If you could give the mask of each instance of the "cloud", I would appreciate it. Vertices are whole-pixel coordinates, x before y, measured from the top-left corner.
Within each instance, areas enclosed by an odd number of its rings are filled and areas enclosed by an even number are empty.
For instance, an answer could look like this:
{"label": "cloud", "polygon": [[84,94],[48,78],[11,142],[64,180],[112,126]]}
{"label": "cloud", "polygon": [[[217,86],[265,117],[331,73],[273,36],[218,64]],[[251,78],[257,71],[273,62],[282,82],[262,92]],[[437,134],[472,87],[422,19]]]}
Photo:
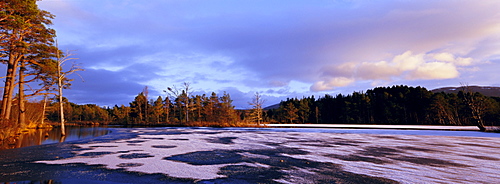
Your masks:
{"label": "cloud", "polygon": [[430,56],[434,59],[438,61],[450,62],[458,66],[468,66],[473,64],[473,59],[469,57],[467,58],[460,57],[456,57],[452,54],[450,53],[439,53],[435,54],[431,54]]}
{"label": "cloud", "polygon": [[453,55],[454,54],[448,53],[440,53],[436,54],[432,57],[435,59],[439,61],[443,61],[450,62],[454,61],[455,59]]}
{"label": "cloud", "polygon": [[[164,87],[191,81],[197,88],[215,91],[232,87],[245,94],[254,91],[267,91],[287,97],[292,95],[307,96],[313,91],[330,91],[338,89],[351,90],[372,83],[385,83],[395,81],[405,83],[426,84],[448,79],[463,79],[467,76],[482,76],[487,74],[480,73],[496,63],[485,63],[500,55],[499,2],[486,0],[478,2],[449,0],[428,2],[391,0],[383,2],[361,1],[293,1],[271,4],[266,1],[165,1],[161,0],[135,1],[94,0],[78,1],[57,1],[46,0],[38,2],[39,6],[57,15],[53,25],[59,36],[59,45],[65,49],[75,50],[84,66],[99,75],[139,89],[125,90],[130,97],[141,91],[140,85],[149,85],[152,90],[161,91]],[[101,78],[87,78],[86,83],[102,83]],[[102,90],[81,88],[94,96]],[[295,83],[308,84],[306,88],[293,86]],[[490,73],[488,77],[499,78],[500,74]],[[123,92],[105,88],[116,94]]]}
{"label": "cloud", "polygon": [[411,71],[409,75],[408,74],[407,79],[413,80],[422,79],[429,80],[444,79],[448,79],[455,78],[459,76],[459,73],[456,68],[452,63],[436,62],[429,62],[421,65],[416,68],[416,70]]}
{"label": "cloud", "polygon": [[432,53],[428,54],[414,54],[410,51],[407,51],[402,54],[394,56],[391,61],[363,62],[357,64],[350,62],[341,64],[337,67],[328,67],[322,72],[324,76],[329,77],[328,79],[318,81],[311,86],[311,91],[329,91],[333,90],[337,87],[342,87],[347,86],[357,81],[388,81],[405,79],[406,80],[430,80],[449,79],[456,78],[460,76],[457,66],[470,66],[474,61],[470,58],[455,57],[452,53],[440,53],[436,54]]}
{"label": "cloud", "polygon": [[336,78],[332,78],[325,81],[319,81],[313,84],[310,89],[315,92],[322,91],[329,91],[335,89],[335,87],[343,87],[348,85],[354,82],[355,80],[350,78],[342,77],[334,77]]}
{"label": "cloud", "polygon": [[420,65],[425,62],[424,55],[425,54],[420,54],[412,55],[414,54],[410,51],[406,51],[406,52],[400,55],[395,56],[392,61],[396,66],[397,70],[401,72],[414,70],[420,66],[418,65]]}
{"label": "cloud", "polygon": [[469,57],[470,58],[458,58],[454,61],[454,65],[455,64],[458,66],[468,66],[473,64],[473,59]]}
{"label": "cloud", "polygon": [[326,66],[322,73],[322,76],[343,76],[345,77],[350,76],[354,76],[354,71],[356,70],[357,66],[357,64],[353,62],[347,62],[334,66]]}
{"label": "cloud", "polygon": [[75,79],[72,83],[71,88],[64,91],[64,95],[72,102],[86,104],[95,104],[108,106],[125,104],[123,105],[128,105],[138,93],[140,93],[145,86],[140,84],[138,81],[134,81],[133,78],[134,74],[126,72],[114,72],[103,70],[86,69],[84,72],[78,72],[84,80],[83,82],[78,76],[74,75],[70,76]]}
{"label": "cloud", "polygon": [[388,62],[384,61],[379,61],[377,62],[362,62],[358,67],[356,72],[356,76],[364,80],[378,80],[376,79],[388,80],[393,76],[401,75],[400,74],[401,72],[397,66],[393,63]]}

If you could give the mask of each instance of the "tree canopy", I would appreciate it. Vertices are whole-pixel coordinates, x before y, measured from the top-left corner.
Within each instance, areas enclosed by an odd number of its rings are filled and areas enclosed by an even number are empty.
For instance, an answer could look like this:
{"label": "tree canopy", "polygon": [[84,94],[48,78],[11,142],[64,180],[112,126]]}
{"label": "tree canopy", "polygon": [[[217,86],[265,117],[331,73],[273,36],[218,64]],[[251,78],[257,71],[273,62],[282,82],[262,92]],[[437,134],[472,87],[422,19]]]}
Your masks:
{"label": "tree canopy", "polygon": [[457,94],[445,93],[434,93],[422,87],[396,86],[390,87],[379,87],[362,92],[357,92],[347,95],[340,94],[336,96],[326,95],[315,100],[314,96],[300,99],[288,99],[281,102],[278,109],[270,110],[270,119],[278,122],[307,123],[340,124],[393,124],[416,125],[430,125],[434,124],[451,125],[475,125],[479,126],[498,125],[500,118],[500,98],[492,97],[487,97],[479,93],[474,93],[466,91],[462,91]]}
{"label": "tree canopy", "polygon": [[[36,95],[49,89],[54,83],[49,82],[50,76],[54,75],[56,70],[56,62],[54,58],[58,50],[54,43],[54,38],[56,37],[55,30],[48,27],[54,17],[51,13],[39,9],[35,0],[1,0],[0,5],[1,12],[0,17],[0,60],[7,65],[0,114],[0,118],[4,124],[17,121],[18,126],[25,126],[25,107],[26,97]],[[17,98],[17,107],[18,119],[12,120],[12,110],[14,98]],[[37,81],[42,85],[37,89],[29,85]],[[18,86],[18,92],[16,97],[14,97],[14,90]],[[29,91],[30,95],[25,95],[25,91]],[[27,85],[29,90],[25,90]]]}

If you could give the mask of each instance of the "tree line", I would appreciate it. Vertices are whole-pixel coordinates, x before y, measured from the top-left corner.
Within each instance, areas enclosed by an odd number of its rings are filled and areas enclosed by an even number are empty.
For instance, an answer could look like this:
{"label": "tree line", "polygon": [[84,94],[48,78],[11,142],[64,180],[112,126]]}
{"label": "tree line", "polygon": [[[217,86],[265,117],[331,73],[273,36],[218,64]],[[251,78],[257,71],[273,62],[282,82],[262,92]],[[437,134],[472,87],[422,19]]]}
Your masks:
{"label": "tree line", "polygon": [[357,92],[347,95],[339,94],[335,96],[330,95],[326,95],[317,99],[313,96],[300,99],[296,98],[288,99],[280,103],[279,108],[266,111],[266,120],[284,123],[310,123],[333,124],[389,124],[393,125],[397,124],[408,125],[473,125],[482,128],[485,126],[499,125],[500,115],[500,98],[494,97],[487,97],[479,93],[475,93],[469,90],[467,86],[463,86],[463,89],[458,94],[444,93],[434,93],[422,87],[411,87],[399,85],[390,87],[379,87],[362,92]]}
{"label": "tree line", "polygon": [[[124,105],[109,107],[103,107],[93,104],[80,105],[65,101],[64,106],[67,122],[90,123],[99,123],[129,125],[148,125],[181,126],[217,126],[221,127],[234,126],[244,126],[248,123],[243,121],[245,118],[245,112],[236,110],[232,104],[232,100],[229,94],[224,92],[220,96],[213,91],[210,95],[204,94],[189,95],[190,91],[186,90],[179,90],[175,93],[171,92],[164,97],[160,96],[153,98],[148,98],[148,92],[147,87],[141,92],[140,92],[128,106]],[[47,117],[49,121],[57,121],[60,117],[55,107],[57,103],[53,103]]]}
{"label": "tree line", "polygon": [[[379,87],[362,92],[357,92],[347,95],[326,95],[317,99],[313,96],[301,98],[291,98],[281,101],[278,108],[266,110],[262,108],[263,100],[261,95],[257,93],[251,103],[254,109],[242,110],[235,110],[229,94],[225,93],[219,96],[214,91],[209,95],[188,95],[187,88],[163,97],[149,98],[147,88],[138,94],[128,106],[124,105],[104,108],[93,104],[81,105],[65,102],[65,114],[68,114],[68,121],[79,122],[92,122],[125,124],[192,126],[202,125],[213,126],[242,126],[255,125],[262,122],[287,123],[347,124],[435,125],[470,125],[482,127],[487,126],[499,126],[500,114],[500,98],[494,97],[489,97],[468,90],[466,86],[458,94],[446,93],[435,93],[422,87],[412,87],[399,85],[390,87]],[[48,120],[55,121],[59,118],[57,111],[52,108],[48,115]]]}

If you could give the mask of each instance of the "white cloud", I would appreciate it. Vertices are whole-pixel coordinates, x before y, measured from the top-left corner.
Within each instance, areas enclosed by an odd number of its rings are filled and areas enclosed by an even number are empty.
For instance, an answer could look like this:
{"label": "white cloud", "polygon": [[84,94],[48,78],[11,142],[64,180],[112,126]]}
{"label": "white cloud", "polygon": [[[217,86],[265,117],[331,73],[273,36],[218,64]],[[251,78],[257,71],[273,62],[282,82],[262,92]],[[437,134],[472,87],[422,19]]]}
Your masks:
{"label": "white cloud", "polygon": [[422,79],[427,80],[444,79],[448,79],[455,78],[459,76],[459,73],[455,65],[451,63],[439,62],[429,62],[421,65],[415,70],[411,71],[411,72],[407,77],[407,79],[413,80]]}
{"label": "white cloud", "polygon": [[455,59],[454,55],[450,53],[440,53],[433,55],[433,58],[437,60],[438,61],[440,61],[453,62]]}
{"label": "white cloud", "polygon": [[359,65],[357,69],[357,77],[362,79],[365,80],[375,80],[379,79],[384,80],[388,80],[393,76],[401,75],[399,74],[401,73],[398,68],[394,63],[383,61],[380,61],[376,62],[364,62]]}
{"label": "white cloud", "polygon": [[423,54],[419,54],[413,55],[411,51],[406,51],[406,52],[400,55],[395,56],[392,62],[396,64],[399,71],[409,71],[414,70],[420,65],[425,62],[423,57],[424,55]]}
{"label": "white cloud", "polygon": [[473,64],[473,59],[471,58],[458,58],[453,62],[458,66],[468,66],[472,64]]}
{"label": "white cloud", "polygon": [[452,53],[448,53],[444,52],[445,53],[430,54],[430,56],[434,59],[438,61],[449,62],[450,62],[458,66],[468,66],[473,64],[473,59],[469,57],[465,58],[461,57],[455,57]]}
{"label": "white cloud", "polygon": [[342,87],[347,86],[355,81],[355,80],[351,78],[341,77],[336,77],[323,81],[319,81],[313,84],[310,88],[310,90],[315,92],[320,91],[327,91],[332,90],[336,87]]}
{"label": "white cloud", "polygon": [[402,54],[394,56],[390,61],[362,62],[358,64],[354,64],[353,62],[348,62],[335,67],[327,67],[323,73],[331,78],[325,80],[321,80],[315,83],[311,87],[311,91],[328,91],[332,90],[336,87],[341,87],[349,85],[355,82],[364,81],[372,81],[372,83],[380,83],[376,81],[409,80],[428,80],[449,79],[456,78],[460,76],[457,66],[468,66],[472,64],[472,58],[466,58],[456,57],[452,54],[448,53],[440,53],[436,54],[432,53],[426,54],[414,54],[410,51],[407,51]]}

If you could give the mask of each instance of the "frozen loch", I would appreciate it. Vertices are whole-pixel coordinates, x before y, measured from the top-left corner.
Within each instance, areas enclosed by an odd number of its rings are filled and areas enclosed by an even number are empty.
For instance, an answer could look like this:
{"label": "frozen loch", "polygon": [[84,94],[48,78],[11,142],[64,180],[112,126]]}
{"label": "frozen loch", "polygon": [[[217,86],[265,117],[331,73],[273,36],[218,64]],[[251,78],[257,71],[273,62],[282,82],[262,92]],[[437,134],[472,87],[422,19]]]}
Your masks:
{"label": "frozen loch", "polygon": [[[243,129],[239,128],[227,129],[195,128],[138,128],[134,129],[119,129],[113,130],[126,137],[96,141],[69,143],[72,147],[70,156],[48,159],[35,160],[30,164],[36,164],[39,168],[62,165],[67,169],[85,167],[97,167],[111,173],[131,174],[132,180],[154,174],[156,178],[148,181],[158,180],[163,181],[214,183],[329,183],[337,182],[372,183],[496,183],[500,181],[500,138],[494,136],[463,136],[452,134],[452,136],[418,134],[414,133],[405,134],[400,131],[371,133],[358,130],[307,129]],[[95,177],[91,180],[126,182],[111,174]],[[70,176],[77,177],[78,173]],[[466,135],[470,132],[461,132]],[[58,176],[63,180],[64,176]]]}

